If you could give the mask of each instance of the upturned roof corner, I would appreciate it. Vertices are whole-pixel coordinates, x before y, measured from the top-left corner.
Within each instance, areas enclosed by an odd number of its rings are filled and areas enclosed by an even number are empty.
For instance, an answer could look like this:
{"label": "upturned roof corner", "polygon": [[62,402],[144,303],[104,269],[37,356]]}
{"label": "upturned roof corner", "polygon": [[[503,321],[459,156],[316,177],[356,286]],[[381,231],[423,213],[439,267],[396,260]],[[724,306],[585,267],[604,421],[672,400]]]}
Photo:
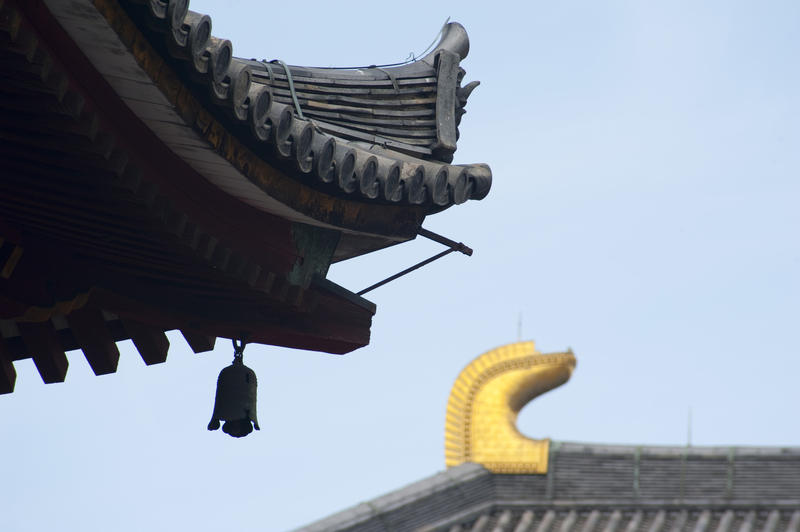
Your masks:
{"label": "upturned roof corner", "polygon": [[408,64],[340,70],[301,67],[234,57],[233,42],[213,35],[211,16],[190,11],[188,0],[6,0],[0,3],[0,58],[4,65],[0,87],[3,105],[0,198],[0,393],[12,393],[16,379],[13,362],[32,357],[45,383],[64,381],[68,368],[67,350],[81,349],[97,375],[115,372],[120,354],[115,342],[131,339],[147,365],[165,362],[170,343],[164,332],[178,329],[194,352],[212,350],[218,337],[340,354],[368,345],[375,304],[325,278],[330,265],[430,233],[421,228],[426,216],[489,193],[492,176],[487,164],[451,164],[461,116],[473,83],[463,86],[460,63],[470,47],[463,27],[455,23],[443,27],[441,40],[431,53]]}
{"label": "upturned roof corner", "polygon": [[[467,99],[479,82],[461,85],[465,72],[459,65],[470,49],[465,28],[455,21],[444,25],[439,43],[423,58],[398,66],[373,66],[351,69],[324,68],[289,65],[280,60],[260,61],[235,57],[231,41],[211,35],[212,18],[189,10],[189,2],[120,0],[126,10],[149,35],[149,42],[165,51],[165,57],[219,121],[264,159],[295,179],[327,193],[367,202],[391,205],[421,205],[426,212],[437,212],[449,206],[485,197],[491,185],[491,172],[486,164],[451,164]],[[97,0],[98,6],[113,0]]]}

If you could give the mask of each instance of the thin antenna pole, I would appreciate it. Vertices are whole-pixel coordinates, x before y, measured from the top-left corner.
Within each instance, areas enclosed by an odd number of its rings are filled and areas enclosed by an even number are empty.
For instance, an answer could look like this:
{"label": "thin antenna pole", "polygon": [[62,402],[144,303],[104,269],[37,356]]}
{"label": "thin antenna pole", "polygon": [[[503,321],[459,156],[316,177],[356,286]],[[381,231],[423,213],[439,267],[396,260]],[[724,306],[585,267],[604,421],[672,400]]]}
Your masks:
{"label": "thin antenna pole", "polygon": [[691,406],[689,406],[688,411],[688,416],[687,439],[687,447],[691,447],[692,437],[692,410]]}
{"label": "thin antenna pole", "polygon": [[517,334],[517,341],[520,342],[522,341],[522,312],[518,313]]}

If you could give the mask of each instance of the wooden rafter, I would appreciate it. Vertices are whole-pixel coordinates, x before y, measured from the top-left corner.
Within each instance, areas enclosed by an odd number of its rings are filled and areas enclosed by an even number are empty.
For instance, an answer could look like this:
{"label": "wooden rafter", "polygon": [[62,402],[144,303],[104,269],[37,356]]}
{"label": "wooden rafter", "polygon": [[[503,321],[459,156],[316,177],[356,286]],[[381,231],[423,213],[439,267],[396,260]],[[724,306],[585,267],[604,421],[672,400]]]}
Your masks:
{"label": "wooden rafter", "polygon": [[115,342],[99,309],[85,307],[70,313],[67,317],[68,323],[86,358],[96,375],[110,374],[116,372],[120,354]]}
{"label": "wooden rafter", "polygon": [[44,382],[49,383],[64,382],[69,364],[63,348],[59,340],[54,327],[50,321],[35,323],[29,323],[19,322],[18,326],[24,343],[32,357],[35,364]]}

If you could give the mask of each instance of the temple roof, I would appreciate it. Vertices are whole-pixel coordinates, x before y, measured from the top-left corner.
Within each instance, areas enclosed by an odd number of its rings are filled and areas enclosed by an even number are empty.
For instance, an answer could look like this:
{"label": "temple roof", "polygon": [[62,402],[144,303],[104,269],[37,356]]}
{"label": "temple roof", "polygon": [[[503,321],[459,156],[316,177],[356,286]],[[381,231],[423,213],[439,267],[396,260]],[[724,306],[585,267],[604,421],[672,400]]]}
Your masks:
{"label": "temple roof", "polygon": [[455,380],[448,403],[445,426],[445,457],[448,470],[296,530],[301,532],[652,532],[800,532],[800,447],[716,447],[621,445],[562,442],[524,437],[515,427],[517,413],[532,399],[568,381],[577,361],[572,352],[540,354],[532,342],[516,342],[487,351],[470,362]]}
{"label": "temple roof", "polygon": [[[436,212],[451,205],[485,197],[491,185],[491,172],[486,164],[451,165],[466,101],[478,82],[460,86],[465,72],[459,65],[470,49],[466,30],[456,22],[444,25],[439,43],[426,56],[404,65],[350,69],[301,67],[282,62],[235,58],[232,42],[212,35],[212,18],[189,10],[188,1],[169,8],[165,2],[136,2],[130,0],[121,4],[185,82],[194,88],[202,101],[229,130],[238,129],[238,138],[260,156],[281,168],[285,173],[314,188],[359,201],[424,206],[427,212]],[[172,102],[182,114],[182,102],[177,98]]]}
{"label": "temple roof", "polygon": [[426,531],[461,532],[797,532],[800,528],[800,448],[756,447],[685,447],[612,445],[554,442],[549,471],[546,475],[493,473],[479,464],[465,463],[301,528],[296,532]]}
{"label": "temple roof", "polygon": [[428,234],[422,227],[426,216],[487,193],[492,180],[488,165],[451,165],[459,121],[474,83],[461,87],[468,39],[458,23],[445,26],[439,44],[426,57],[402,66],[346,70],[313,69],[235,58],[231,42],[213,35],[210,16],[189,11],[189,1],[135,0],[0,0],[0,107],[0,162],[4,169],[0,182],[0,394],[14,390],[14,361],[32,357],[45,383],[63,382],[69,366],[65,351],[81,349],[97,375],[115,372],[120,354],[115,342],[131,338],[147,364],[164,362],[170,345],[164,331],[179,329],[195,353],[212,349],[217,337],[343,354],[368,344],[375,304],[326,279],[329,265]]}

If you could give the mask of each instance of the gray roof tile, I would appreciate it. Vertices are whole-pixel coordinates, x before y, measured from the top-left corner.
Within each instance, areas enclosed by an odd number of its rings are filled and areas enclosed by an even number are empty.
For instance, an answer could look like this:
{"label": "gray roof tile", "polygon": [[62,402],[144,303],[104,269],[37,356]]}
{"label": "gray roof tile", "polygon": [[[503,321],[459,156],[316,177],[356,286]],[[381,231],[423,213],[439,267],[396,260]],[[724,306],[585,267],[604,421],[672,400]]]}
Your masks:
{"label": "gray roof tile", "polygon": [[300,529],[304,532],[328,531],[355,532],[377,531],[458,532],[800,532],[800,448],[612,446],[577,443],[554,444],[548,475],[513,475],[493,474],[478,464],[463,464]]}
{"label": "gray roof tile", "polygon": [[189,10],[189,1],[170,3],[159,1],[126,0],[122,3],[155,48],[169,51],[162,54],[211,112],[261,157],[314,188],[366,202],[421,204],[431,213],[470,199],[483,199],[491,188],[492,172],[486,164],[451,165],[463,107],[477,82],[461,86],[464,71],[458,65],[470,49],[465,29],[458,23],[445,24],[440,42],[428,55],[405,65],[385,68],[323,69],[235,58],[231,42],[211,35],[211,17]]}

